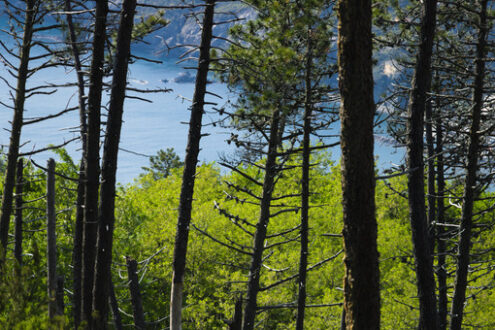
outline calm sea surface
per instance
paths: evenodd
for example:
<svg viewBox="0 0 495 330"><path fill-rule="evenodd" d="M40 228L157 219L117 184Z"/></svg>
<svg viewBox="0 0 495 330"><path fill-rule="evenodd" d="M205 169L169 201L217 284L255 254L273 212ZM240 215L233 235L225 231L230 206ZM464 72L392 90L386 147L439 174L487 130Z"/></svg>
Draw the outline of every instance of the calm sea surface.
<svg viewBox="0 0 495 330"><path fill-rule="evenodd" d="M121 184L129 183L142 172L141 167L148 165L149 161L146 155L154 155L158 150L173 147L180 157L184 157L187 138L190 100L194 91L194 83L174 83L173 79L185 71L180 65L176 65L175 60L169 59L162 64L136 63L131 66L128 78L131 87L146 89L165 88L173 89L168 93L156 93L143 95L153 103L132 99L125 99L124 120L122 130L117 179ZM45 147L50 144L58 145L78 135L77 129L79 122L77 110L57 118L24 127L22 133L23 152ZM36 95L26 102L26 117L31 118L58 112L68 107L77 106L77 96L75 88L58 88L56 93L49 95ZM202 132L211 134L202 139L201 144L200 161L207 162L218 160L220 154L234 151L225 141L230 134L217 126L207 125ZM44 84L60 84L76 81L75 72L56 69L47 69L33 76L28 87ZM389 167L391 163L399 163L404 153L401 149L397 150L386 144L376 142L375 152L379 157L378 165L381 169ZM0 106L0 145L8 146L9 134L12 111ZM222 100L208 94L207 101L223 104L229 99L234 99L225 86L219 83L209 84L208 90L223 97ZM79 141L69 143L66 148L75 160L79 160L81 152ZM4 83L0 81L0 100L10 104L10 92ZM53 152L48 151L32 156L35 161L43 163L50 157L56 157ZM218 118L211 110L204 117L204 123L209 124ZM337 147L331 150L336 160L340 153ZM7 77L5 67L0 67L0 76ZM192 70L190 75L196 74Z"/></svg>
<svg viewBox="0 0 495 330"><path fill-rule="evenodd" d="M175 64L175 60L167 60L162 64L136 63L131 66L128 78L131 87L146 89L168 88L174 91L167 93L154 93L139 96L149 98L153 103L132 99L126 99L125 104L121 143L122 149L119 153L118 174L118 182L129 183L142 171L140 167L148 165L149 161L144 155L154 155L158 150L173 147L180 156L184 157L188 128L187 123L190 113L189 108L194 89L194 83L173 83L173 79L186 70ZM49 144L60 144L76 136L79 123L77 110L57 118L24 127L22 133L23 152L45 147ZM68 107L77 106L77 96L75 88L58 88L56 93L49 95L37 95L27 101L25 117L32 118L58 112ZM227 134L220 129L207 126L202 130L210 135L202 139L199 160L210 162L218 159L218 154L230 151L225 141ZM28 88L38 85L61 84L75 81L76 77L73 71L66 72L60 69L48 69L34 75L30 81ZM7 146L9 141L9 133L12 111L0 106L0 126L5 129L0 131L0 144ZM226 87L217 83L209 84L208 90L216 94L222 95L223 100L209 95L206 101L217 102L221 105L226 102L229 95ZM1 81L0 86L0 101L11 104L9 88ZM73 142L66 147L75 160L80 159L80 142ZM41 163L54 156L53 152L44 152L31 158ZM218 118L208 110L203 122L207 124ZM7 74L5 67L0 66L0 75L6 78ZM130 95L138 95L133 92L129 92ZM190 70L193 77L195 72Z"/></svg>
<svg viewBox="0 0 495 330"><path fill-rule="evenodd" d="M133 99L126 99L124 106L124 122L122 128L117 177L118 182L123 184L131 182L142 172L141 167L149 164L148 156L156 154L159 149L174 148L180 157L184 157L187 138L190 100L193 96L194 82L175 83L173 79L187 72L194 78L195 70L186 70L183 66L194 66L196 63L176 64L177 59L161 56L162 64L156 64L145 62L137 62L130 66L128 77L129 86L137 88L146 89L168 88L173 90L168 93L157 93L140 95L149 99L151 103ZM53 119L23 127L21 140L23 144L21 153L45 147L50 144L57 145L78 136L79 117L76 110ZM25 118L31 118L56 113L69 107L77 106L77 96L75 87L52 88L57 91L49 95L35 95L26 102ZM203 122L208 125L202 131L211 135L202 138L199 158L201 162L211 162L219 159L219 154L227 154L235 150L224 141L231 135L223 129L208 124L218 119L212 111L208 109ZM39 85L72 83L76 81L75 72L59 68L41 70L29 79L28 89ZM391 163L400 163L404 153L403 149L396 149L385 143L377 142L375 148L375 154L379 156L378 165L380 169L390 167ZM6 153L9 140L9 130L13 111L0 105L0 142ZM208 94L207 101L222 105L229 100L235 100L235 96L229 93L227 87L219 83L213 83L208 86L209 91L222 96L223 100ZM81 158L80 142L75 141L65 147L76 162ZM10 90L4 82L0 80L0 101L12 105ZM32 156L35 161L43 163L50 157L58 158L53 152L48 151ZM5 66L0 63L0 76L8 79L15 86L14 80L10 79ZM333 158L337 160L341 154L339 148L333 148ZM0 15L0 27L6 23ZM338 134L338 128L334 128L331 134ZM137 95L133 91L127 95ZM109 102L107 97L103 103Z"/></svg>

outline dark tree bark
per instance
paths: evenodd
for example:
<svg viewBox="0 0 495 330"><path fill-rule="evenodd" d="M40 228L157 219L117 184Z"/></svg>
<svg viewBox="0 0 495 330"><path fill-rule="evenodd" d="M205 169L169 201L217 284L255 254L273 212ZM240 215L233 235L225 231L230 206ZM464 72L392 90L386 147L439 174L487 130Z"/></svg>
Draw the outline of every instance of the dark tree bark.
<svg viewBox="0 0 495 330"><path fill-rule="evenodd" d="M436 177L435 168L435 153L433 133L432 127L433 125L432 111L433 113L431 97L429 97L425 109L425 129L427 149L427 166L428 170L427 175L427 199L428 203L427 214L427 222L429 230L430 246L430 251L433 253L435 249L434 230L433 226L437 212L436 211L436 200L435 181Z"/></svg>
<svg viewBox="0 0 495 330"><path fill-rule="evenodd" d="M25 24L20 59L19 69L17 73L17 82L14 105L14 115L12 123L6 170L4 180L0 221L0 269L3 264L6 255L11 213L12 215L13 194L15 183L15 176L18 154L19 156L19 145L22 127L26 92L26 84L28 73L28 67L32 42L33 29L35 18L35 0L27 0L26 5Z"/></svg>
<svg viewBox="0 0 495 330"><path fill-rule="evenodd" d="M131 296L131 301L133 310L134 324L136 329L145 329L146 326L144 317L144 313L142 304L142 300L139 285L139 280L137 274L137 264L136 260L126 257L126 261L128 274L128 281L129 289Z"/></svg>
<svg viewBox="0 0 495 330"><path fill-rule="evenodd" d="M242 297L243 296L239 297L235 304L235 308L234 313L231 324L229 324L229 330L241 330L242 328Z"/></svg>
<svg viewBox="0 0 495 330"><path fill-rule="evenodd" d="M108 10L108 0L96 1L96 9L95 14L96 18L94 32L92 51L92 60L89 79L88 112L88 122L85 155L85 183L83 237L82 248L82 293L81 320L86 322L87 326L91 324L92 316L92 293L94 281L96 246L99 179L100 172L99 165L100 129L100 114L102 91L102 86L105 44L106 38L106 22Z"/></svg>
<svg viewBox="0 0 495 330"><path fill-rule="evenodd" d="M345 330L346 329L345 318L346 317L345 308L342 308L341 317L340 328L341 330Z"/></svg>
<svg viewBox="0 0 495 330"><path fill-rule="evenodd" d="M339 26L338 49L339 77L339 85L341 97L341 105L340 109L341 127L343 215L344 227L343 231L345 258L344 300L345 318L346 329L380 329L380 301L378 255L377 246L377 225L375 217L375 207L374 194L375 190L373 144L373 123L375 108L373 92L371 23L371 1L340 0L338 4Z"/></svg>
<svg viewBox="0 0 495 330"><path fill-rule="evenodd" d="M111 281L110 284L110 289L109 302L112 312L113 316L113 320L114 326L116 330L122 330L123 328L122 321L119 309L118 308L118 304L115 292L113 281Z"/></svg>
<svg viewBox="0 0 495 330"><path fill-rule="evenodd" d="M22 259L23 249L22 247L23 239L23 188L24 184L23 179L23 160L22 158L18 160L17 167L17 172L16 177L17 181L16 185L15 208L15 240L14 255L17 262L19 266L22 266Z"/></svg>
<svg viewBox="0 0 495 330"><path fill-rule="evenodd" d="M435 288L435 282L433 270L433 261L426 214L424 184L424 169L423 156L424 146L423 142L424 116L427 100L427 94L430 90L431 84L431 59L436 22L436 14L437 0L424 0L422 7L422 17L420 35L420 41L415 70L411 86L411 92L408 107L407 146L408 167L409 171L408 180L408 193L412 236L420 310L419 329L437 329L437 314Z"/></svg>
<svg viewBox="0 0 495 330"><path fill-rule="evenodd" d="M480 138L480 123L483 104L484 81L485 73L486 41L488 27L487 18L487 0L480 1L481 10L479 17L479 30L478 41L476 47L475 74L473 95L472 120L469 136L470 140L468 150L466 176L464 184L464 192L461 216L460 235L460 239L457 256L457 267L451 313L450 329L455 330L461 329L467 284L468 269L470 260L470 251L474 200L477 193L476 187Z"/></svg>
<svg viewBox="0 0 495 330"><path fill-rule="evenodd" d="M74 325L77 330L80 323L81 317L81 309L82 299L81 295L82 277L82 247L83 233L84 211L85 177L85 151L87 147L86 141L87 127L84 76L80 59L79 51L77 45L77 39L74 26L72 19L72 15L67 14L67 23L71 47L74 63L74 67L77 74L78 96L78 100L80 123L81 146L83 151L79 172L79 178L77 190L76 211L76 216L74 230L74 237L72 263L73 263L73 298L72 296L73 308ZM65 0L65 10L71 13L71 0Z"/></svg>
<svg viewBox="0 0 495 330"><path fill-rule="evenodd" d="M57 278L57 284L55 300L56 300L56 315L63 316L65 307L64 302L64 278L62 275L58 275Z"/></svg>
<svg viewBox="0 0 495 330"><path fill-rule="evenodd" d="M112 85L103 154L102 171L102 180L100 192L100 203L98 213L98 235L96 265L93 295L93 305L94 315L92 328L97 329L107 329L108 299L110 290L113 236L115 217L115 189L117 165L124 102L125 96L130 48L136 4L136 0L124 0L122 7L114 63Z"/></svg>
<svg viewBox="0 0 495 330"><path fill-rule="evenodd" d="M305 98L305 108L303 130L303 144L301 190L301 204L300 257L298 284L299 288L298 297L298 306L296 324L296 330L303 330L304 326L304 320L306 300L306 281L308 258L308 244L309 200L309 187L310 179L309 175L310 165L310 156L311 152L310 147L311 122L312 110L312 98L311 75L312 60L311 35L311 31L308 34L308 48L306 57Z"/></svg>
<svg viewBox="0 0 495 330"><path fill-rule="evenodd" d="M83 156L79 169L79 179L77 188L76 211L76 217L74 227L74 237L72 262L73 264L73 295L72 299L73 303L73 311L74 321L76 329L80 323L81 319L82 293L82 284L83 274L82 270L83 264L83 241L84 219L85 179L85 161Z"/></svg>
<svg viewBox="0 0 495 330"><path fill-rule="evenodd" d="M52 319L56 314L57 309L56 298L57 289L56 266L57 261L56 240L56 225L55 202L55 161L49 158L47 166L46 200L47 234L47 284L49 304L49 318Z"/></svg>
<svg viewBox="0 0 495 330"><path fill-rule="evenodd" d="M427 221L430 250L433 255L435 251L435 229L434 225L436 216L438 215L436 201L437 201L435 187L436 172L435 165L435 153L433 133L433 107L430 95L427 100L425 111L425 129L427 153L427 166L428 170L427 175ZM438 323L439 319L440 314L438 314ZM434 263L433 258L431 263Z"/></svg>
<svg viewBox="0 0 495 330"><path fill-rule="evenodd" d="M254 238L253 253L250 268L248 282L248 287L244 312L243 325L243 330L252 330L254 327L257 305L257 297L260 286L260 270L262 266L262 258L264 250L264 244L266 237L268 225L270 217L270 209L275 177L278 171L277 166L277 150L280 142L279 137L279 130L281 125L280 120L280 110L275 108L270 124L270 129L268 151L265 167L265 174L262 191L262 198L260 204L260 213Z"/></svg>
<svg viewBox="0 0 495 330"><path fill-rule="evenodd" d="M437 252L438 256L437 263L438 300L438 307L439 329L442 330L446 329L447 325L447 307L448 303L447 290L446 251L446 244L444 235L445 231L441 224L445 224L445 204L444 200L445 190L444 164L443 153L443 132L441 116L436 116L436 140L437 168L436 172L437 176L437 199L436 203L437 207L437 221L440 225L436 227L437 247Z"/></svg>
<svg viewBox="0 0 495 330"><path fill-rule="evenodd" d="M184 166L179 206L179 212L175 240L173 262L173 269L170 306L170 326L171 330L177 330L181 329L182 317L182 304L185 266L186 264L187 246L192 207L196 169L198 158L201 135L202 118L204 109L205 97L210 60L210 48L212 37L212 32L215 0L207 0L206 5L202 29L199 60L192 106Z"/></svg>

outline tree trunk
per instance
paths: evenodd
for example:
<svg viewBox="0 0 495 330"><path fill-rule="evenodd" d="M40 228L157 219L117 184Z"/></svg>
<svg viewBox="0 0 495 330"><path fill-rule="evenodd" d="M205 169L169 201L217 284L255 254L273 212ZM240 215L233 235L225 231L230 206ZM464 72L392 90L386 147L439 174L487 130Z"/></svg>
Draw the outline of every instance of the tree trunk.
<svg viewBox="0 0 495 330"><path fill-rule="evenodd" d="M58 275L57 278L57 284L55 300L56 300L56 315L60 316L64 315L64 311L65 307L64 302L64 278L62 275Z"/></svg>
<svg viewBox="0 0 495 330"><path fill-rule="evenodd" d="M85 177L84 216L83 231L82 254L82 294L81 320L86 322L88 326L91 324L92 316L92 293L94 281L97 228L97 221L99 178L100 173L99 166L100 128L100 114L102 91L102 85L106 36L106 23L108 8L108 0L96 1L96 9L95 14L96 18L92 50L92 60L89 79L88 112L88 121L86 146L84 159L86 160L85 167Z"/></svg>
<svg viewBox="0 0 495 330"><path fill-rule="evenodd" d="M236 302L235 305L234 313L231 324L229 326L229 330L241 330L242 328L242 296L240 296Z"/></svg>
<svg viewBox="0 0 495 330"><path fill-rule="evenodd" d="M56 298L57 289L56 266L57 261L56 240L56 225L55 202L55 162L53 159L49 159L47 164L46 203L47 231L47 282L49 306L49 318L52 319L56 314L57 309Z"/></svg>
<svg viewBox="0 0 495 330"><path fill-rule="evenodd" d="M85 151L87 147L86 140L87 128L84 75L82 69L79 51L77 47L77 39L74 26L72 19L72 15L67 14L67 23L71 47L74 63L74 67L77 73L78 97L80 124L81 145L83 152L79 172L79 178L77 190L76 211L76 216L74 230L74 237L72 263L73 263L73 295L72 299L73 307L74 326L77 329L80 323L81 317L81 307L82 299L81 295L82 277L82 247L83 233L84 211L85 177ZM71 0L65 0L65 10L71 13Z"/></svg>
<svg viewBox="0 0 495 330"><path fill-rule="evenodd" d="M128 273L128 281L129 289L131 296L131 301L133 310L134 324L136 329L145 329L146 325L145 322L143 309L141 295L139 285L139 280L137 274L137 262L129 257L126 257L126 261Z"/></svg>
<svg viewBox="0 0 495 330"><path fill-rule="evenodd" d="M470 252L473 210L474 200L477 194L476 187L480 138L480 126L481 114L483 106L483 96L485 69L487 26L487 0L482 0L480 4L481 6L481 12L479 16L479 33L476 49L474 90L473 95L472 120L470 132L470 141L468 150L466 176L464 184L464 191L460 230L460 239L457 257L457 267L451 313L450 329L455 330L461 329L467 284L468 269L470 260Z"/></svg>
<svg viewBox="0 0 495 330"><path fill-rule="evenodd" d="M428 207L427 218L429 242L430 246L430 250L433 254L435 250L434 229L435 215L437 214L436 209L436 203L435 180L436 176L435 169L435 154L433 133L432 128L433 124L432 111L432 104L431 97L428 98L425 110L425 127L427 150L427 166L428 170L427 175L427 195Z"/></svg>
<svg viewBox="0 0 495 330"><path fill-rule="evenodd" d="M116 298L114 286L113 281L111 281L110 284L110 288L109 303L112 311L113 317L114 326L116 330L122 330L123 328L122 321L119 309L118 308L118 303Z"/></svg>
<svg viewBox="0 0 495 330"><path fill-rule="evenodd" d="M311 36L311 30L308 33L308 48L306 57L305 98L305 107L303 133L302 175L301 184L301 226L300 233L301 237L300 248L300 260L298 282L299 289L298 296L298 306L296 324L296 330L303 330L304 326L304 319L306 300L306 281L308 258L308 244L309 200L309 184L310 156L311 152L310 147L311 122L312 110L312 98L311 75L312 59Z"/></svg>
<svg viewBox="0 0 495 330"><path fill-rule="evenodd" d="M72 296L74 324L76 329L77 329L81 321L82 293L83 269L83 243L84 217L85 181L85 162L84 157L81 160L79 177L77 189L76 210L76 216L74 228L73 255L72 254L73 272L73 298Z"/></svg>
<svg viewBox="0 0 495 330"><path fill-rule="evenodd" d="M17 181L16 187L15 208L15 240L14 255L17 262L19 266L22 266L22 257L23 251L22 247L23 239L23 187L24 184L23 179L23 160L22 158L18 160L17 167L17 175L16 173Z"/></svg>
<svg viewBox="0 0 495 330"><path fill-rule="evenodd" d="M446 244L444 235L445 231L442 225L436 227L437 247L437 253L438 257L437 262L438 301L439 329L442 330L446 329L447 325L447 307L448 303L447 290L446 252ZM441 116L437 116L436 121L436 142L437 164L437 193L438 195L436 205L437 203L437 220L438 224L445 224L445 206L444 197L446 192L445 189L444 166L443 153L443 130L441 120Z"/></svg>
<svg viewBox="0 0 495 330"><path fill-rule="evenodd" d="M407 149L409 176L408 174L408 193L412 236L420 310L419 329L437 329L437 314L432 254L426 214L424 186L423 139L424 122L423 118L425 112L427 95L431 86L431 59L436 22L436 14L437 0L424 0L422 10L423 10L420 36L420 42L416 65L411 87L412 88L408 106Z"/></svg>
<svg viewBox="0 0 495 330"><path fill-rule="evenodd" d="M115 188L119 143L122 123L123 107L125 96L131 40L136 4L136 0L124 0L122 7L114 63L112 85L103 154L102 171L102 180L100 194L100 202L98 216L98 235L96 265L93 295L93 307L94 313L93 328L98 330L107 328L108 300L110 290L113 236L115 217Z"/></svg>
<svg viewBox="0 0 495 330"><path fill-rule="evenodd" d="M275 109L272 116L270 130L268 152L265 167L265 173L262 194L262 198L260 204L260 213L254 238L253 254L250 267L246 303L244 311L243 330L252 330L254 327L257 304L257 295L259 291L260 271L262 264L262 258L264 250L264 244L267 232L268 225L270 217L270 208L273 190L274 190L274 178L278 171L277 166L277 150L280 143L279 136L279 130L281 125L280 120L280 109Z"/></svg>
<svg viewBox="0 0 495 330"><path fill-rule="evenodd" d="M179 206L179 211L175 241L173 261L173 269L170 308L170 330L180 330L182 322L182 306L184 275L186 261L189 227L191 216L194 186L201 134L202 119L204 108L204 103L210 59L210 47L211 43L215 0L207 0L206 5L202 29L200 52L191 113L183 174Z"/></svg>
<svg viewBox="0 0 495 330"><path fill-rule="evenodd" d="M373 92L371 23L371 1L340 0L338 4L339 26L338 49L339 75L339 85L341 97L341 105L340 109L341 127L343 216L344 226L343 232L345 257L344 302L346 329L380 329L380 301L378 255L377 246L377 225L375 217L375 206L374 195L375 189L373 143L373 123L375 108Z"/></svg>
<svg viewBox="0 0 495 330"><path fill-rule="evenodd" d="M340 329L340 330L344 330L346 329L345 318L346 317L345 308L342 308L341 316Z"/></svg>
<svg viewBox="0 0 495 330"><path fill-rule="evenodd" d="M35 15L35 0L26 0L26 10L24 32L21 51L19 68L17 74L17 82L15 99L14 104L14 114L11 131L10 141L7 159L7 164L4 181L0 221L0 269L4 262L6 254L8 241L8 237L13 200L13 194L15 183L15 175L19 150L19 144L23 120L27 76L29 70L28 68Z"/></svg>

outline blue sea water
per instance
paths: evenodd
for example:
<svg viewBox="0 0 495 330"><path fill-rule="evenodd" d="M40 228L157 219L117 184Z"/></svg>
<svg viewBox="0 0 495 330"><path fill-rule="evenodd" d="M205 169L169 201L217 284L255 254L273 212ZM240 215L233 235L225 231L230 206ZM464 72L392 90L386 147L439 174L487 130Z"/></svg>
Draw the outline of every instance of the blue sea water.
<svg viewBox="0 0 495 330"><path fill-rule="evenodd" d="M148 165L149 161L145 155L154 155L158 150L173 147L180 156L184 156L187 139L190 100L194 91L194 83L176 83L172 81L185 69L176 65L174 59L168 59L163 64L135 63L130 68L128 78L130 87L145 89L158 89L162 88L173 89L169 92L152 93L138 96L148 98L152 103L126 98L121 138L121 150L119 154L118 179L119 183L128 183L141 172L141 167ZM79 116L76 110L57 118L24 127L22 133L22 153L45 147L49 144L60 144L78 135ZM77 105L77 96L75 88L58 88L56 93L49 95L36 95L26 102L25 118L32 118L58 112L66 108ZM201 144L200 161L210 162L218 159L218 153L228 152L229 148L225 140L227 136L225 132L208 124L218 118L211 110L204 115L204 133L211 134L202 139ZM39 85L54 84L62 84L76 81L75 72L58 69L47 69L29 79L28 88ZM4 107L0 107L0 121L2 129L0 133L0 145L8 146L10 133L9 133L12 111ZM209 94L206 101L223 104L229 96L227 88L219 83L213 83L208 85L208 90L225 98L221 100ZM76 161L80 158L80 142L72 142L66 148ZM0 100L11 105L9 90L3 81L0 85ZM45 152L31 157L38 162L43 162L50 157L54 157L53 152ZM6 67L0 67L0 76L7 77ZM129 91L129 95L139 95Z"/></svg>
<svg viewBox="0 0 495 330"><path fill-rule="evenodd" d="M196 63L188 63L176 64L177 58L165 56L168 54L155 54L145 45L135 45L132 53L163 61L159 64L142 61L137 61L129 67L128 82L130 87L145 89L171 89L170 92L150 93L142 95L130 91L126 94L148 98L151 102L127 98L124 105L124 112L120 146L117 177L118 182L125 184L130 182L142 172L141 167L149 164L149 156L154 155L160 149L174 148L178 155L183 159L187 140L189 109L194 91L195 70L186 70L184 66L195 67ZM21 136L22 152L28 152L45 147L50 144L58 145L78 136L79 116L76 110L56 118L23 127ZM59 112L64 109L77 106L77 91L75 87L48 89L57 91L49 95L35 95L27 100L25 106L25 120ZM211 110L205 109L203 133L210 134L202 138L199 158L200 162L211 162L217 160L219 153L227 153L231 150L225 141L227 135L222 129L216 128L208 124L217 119L216 115ZM28 79L28 89L39 85L76 83L76 75L73 70L61 68L50 68L41 70ZM12 110L0 105L0 144L6 153L9 144ZM221 106L230 96L225 85L217 83L208 84L207 90L215 94L222 95L223 99L219 99L211 95L207 96L207 102L218 102ZM4 103L12 105L12 92L5 82L0 79L0 100ZM74 141L65 147L74 160L79 161L81 154L80 141ZM50 157L58 158L51 150L31 156L38 163L43 163ZM0 76L8 80L11 85L15 87L15 80L9 75L7 66L0 62ZM0 10L0 29L7 29L8 25L5 13ZM0 39L7 45L13 45L12 37L0 32ZM16 65L17 61L0 49L10 62ZM35 55L41 54L44 50L36 49ZM103 99L103 104L108 103L108 95ZM29 65L34 68L40 62ZM58 38L49 35L43 38Z"/></svg>
<svg viewBox="0 0 495 330"><path fill-rule="evenodd" d="M129 67L128 82L131 87L146 89L167 88L173 91L166 93L156 93L140 95L149 99L152 103L128 98L125 103L117 177L118 182L125 184L130 182L142 172L141 167L149 164L148 156L156 154L159 149L174 148L180 157L184 157L187 140L190 101L194 92L194 85L191 79L185 79L195 76L195 70L186 70L183 66L194 66L195 63L176 64L177 59L160 54L157 59L163 60L162 64L139 61ZM76 110L60 117L24 127L21 140L22 146L21 153L45 147L50 144L57 145L78 136L79 117ZM77 106L77 95L75 87L68 88L56 88L56 92L50 95L35 95L27 101L25 107L25 118L32 118L58 112L65 108ZM208 125L202 131L208 135L201 140L201 150L199 158L201 162L210 162L218 160L220 154L227 154L234 151L233 147L225 142L231 133L208 124L219 118L211 111L207 111L204 117L204 123ZM76 81L76 73L70 70L50 68L42 70L29 79L28 89L38 85L72 83ZM378 157L378 168L383 169L389 167L393 163L400 163L404 153L403 149L396 149L378 139L375 145L375 153ZM0 145L8 147L10 123L13 111L0 105ZM226 86L219 83L213 83L208 85L208 90L221 96L222 100L208 94L207 101L222 104L236 98L228 90ZM0 81L0 101L12 105L10 91L4 81ZM75 161L79 160L81 155L80 142L69 143L66 148ZM53 152L47 151L31 157L39 163L43 163L50 157L58 158ZM155 56L147 48L134 49L142 55ZM7 67L0 64L0 76L8 79ZM338 147L331 150L335 161L340 157L340 151ZM331 134L338 134L338 127L334 127ZM4 22L0 16L0 24ZM107 97L104 102L109 102Z"/></svg>
<svg viewBox="0 0 495 330"><path fill-rule="evenodd" d="M154 155L158 150L173 147L180 157L184 157L187 138L190 100L194 91L194 83L175 83L174 79L185 72L184 67L175 64L176 59L167 59L161 64L137 62L130 67L128 78L130 86L143 89L168 88L173 90L167 93L145 94L153 103L132 99L125 100L124 119L122 129L117 178L120 183L129 183L142 172L141 167L148 165L149 161L145 155ZM79 118L77 110L54 119L24 127L22 133L23 152L45 147L49 144L60 144L78 135ZM77 96L75 88L60 88L52 95L37 95L27 101L25 117L30 118L59 112L69 106L77 106ZM234 148L226 143L226 138L231 134L223 129L208 125L202 130L210 135L203 138L201 144L200 161L207 162L218 160L220 154L232 152ZM46 69L31 78L28 87L49 83L60 84L76 81L75 72L58 69ZM400 163L404 150L397 150L381 142L376 142L375 152L379 157L379 168L389 167L391 163ZM0 145L8 145L10 122L12 118L12 111L0 106L0 121L2 129L0 133ZM229 99L234 100L235 96L230 94L226 86L219 83L213 83L208 85L208 90L223 97L222 100L208 94L207 101L218 102L220 106ZM80 159L80 142L72 142L66 148L75 160ZM2 81L0 87L0 100L10 104L9 90ZM38 162L44 162L50 157L57 157L51 152L45 152L31 157ZM204 117L204 123L208 124L219 118L208 110ZM332 153L337 161L340 154L338 148L333 148ZM6 77L6 67L0 67L0 75ZM338 127L333 131L338 135Z"/></svg>

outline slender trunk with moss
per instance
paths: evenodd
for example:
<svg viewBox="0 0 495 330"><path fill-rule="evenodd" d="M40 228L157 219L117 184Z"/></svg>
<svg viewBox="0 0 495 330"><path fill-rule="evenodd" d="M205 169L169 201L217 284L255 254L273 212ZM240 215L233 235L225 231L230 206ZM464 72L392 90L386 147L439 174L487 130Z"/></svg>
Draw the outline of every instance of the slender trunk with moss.
<svg viewBox="0 0 495 330"><path fill-rule="evenodd" d="M191 218L193 196L197 162L198 158L201 135L202 118L204 110L205 99L207 80L210 62L210 47L212 38L212 34L215 0L207 0L204 15L197 74L195 85L195 90L193 98L186 151L179 204L179 212L175 240L173 260L173 271L170 304L170 330L181 330L182 318L182 306L184 279L189 231L189 226Z"/></svg>

